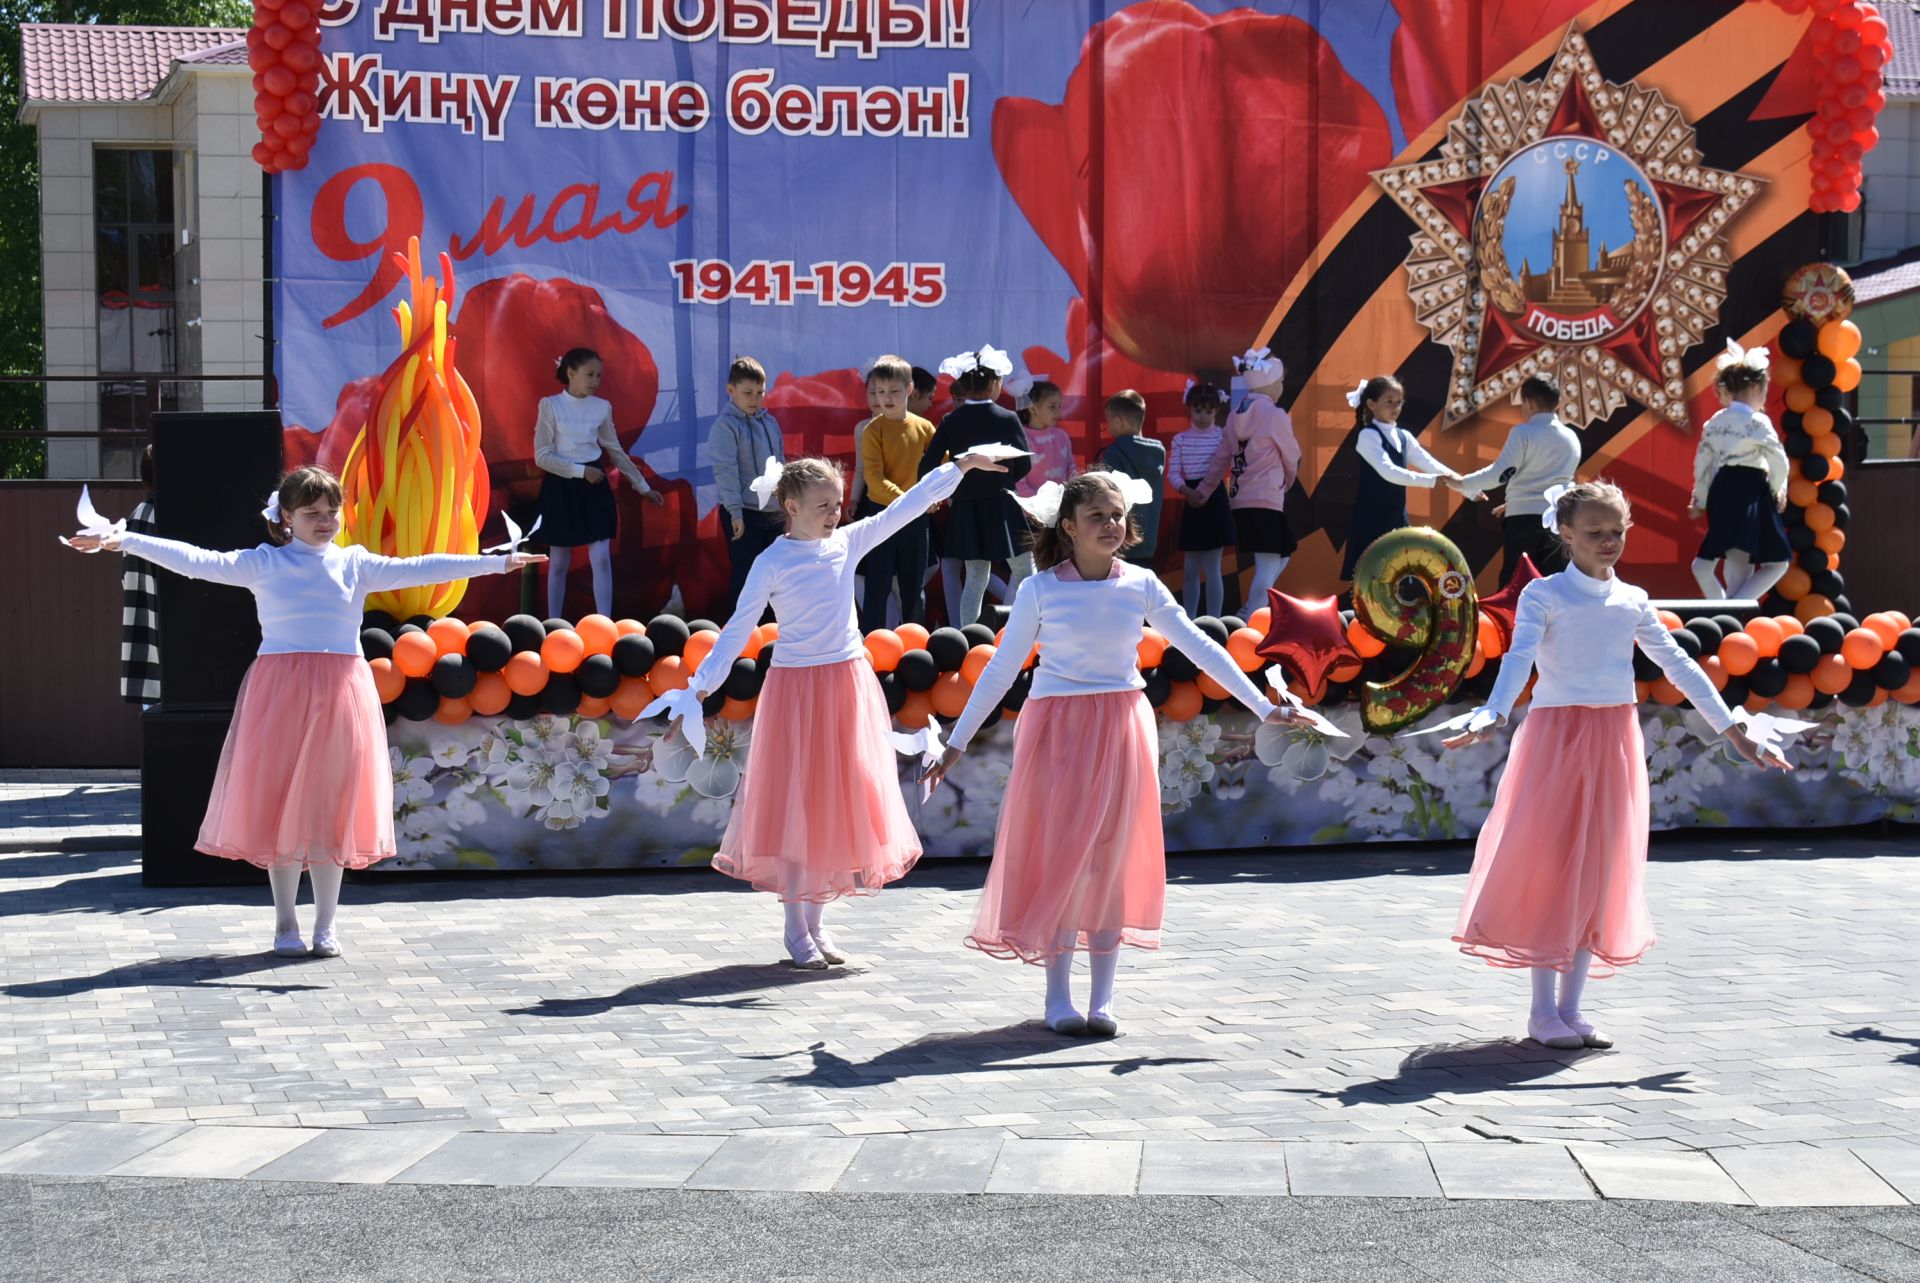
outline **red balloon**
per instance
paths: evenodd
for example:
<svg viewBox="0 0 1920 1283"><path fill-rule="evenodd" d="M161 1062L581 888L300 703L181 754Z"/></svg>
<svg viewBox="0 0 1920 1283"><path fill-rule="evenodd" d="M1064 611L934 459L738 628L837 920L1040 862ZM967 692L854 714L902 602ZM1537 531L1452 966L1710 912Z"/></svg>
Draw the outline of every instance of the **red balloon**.
<svg viewBox="0 0 1920 1283"><path fill-rule="evenodd" d="M1491 618L1499 634L1501 654L1511 648L1514 619L1520 594L1528 582L1542 577L1529 557L1522 553L1518 568L1506 586L1496 593L1479 599L1478 608L1481 615Z"/></svg>
<svg viewBox="0 0 1920 1283"><path fill-rule="evenodd" d="M1336 597L1300 599L1269 588L1270 626L1255 653L1278 662L1308 693L1309 700L1317 701L1324 696L1329 671L1345 662L1360 662L1346 635Z"/></svg>
<svg viewBox="0 0 1920 1283"><path fill-rule="evenodd" d="M1862 199L1860 194L1857 190L1846 193L1839 201L1839 209L1843 212L1854 212L1860 207Z"/></svg>
<svg viewBox="0 0 1920 1283"><path fill-rule="evenodd" d="M284 102L284 110L300 118L304 118L315 111L317 107L317 99L313 93L303 90L297 90L292 94Z"/></svg>
<svg viewBox="0 0 1920 1283"><path fill-rule="evenodd" d="M300 118L289 113L284 113L274 119L272 126L273 131L283 138L290 138L299 133L301 128L301 122Z"/></svg>
<svg viewBox="0 0 1920 1283"><path fill-rule="evenodd" d="M303 159L309 154L314 143L314 139L310 134L301 133L284 140L284 148L287 153L297 159Z"/></svg>
<svg viewBox="0 0 1920 1283"><path fill-rule="evenodd" d="M277 153L266 142L262 141L254 144L251 150L251 154L256 163L266 168L270 168L272 161Z"/></svg>
<svg viewBox="0 0 1920 1283"><path fill-rule="evenodd" d="M266 45L263 41L250 47L248 53L248 66L257 73L263 73L280 62L279 52Z"/></svg>
<svg viewBox="0 0 1920 1283"><path fill-rule="evenodd" d="M262 42L273 50L282 50L294 40L294 32L282 23L276 22L263 28Z"/></svg>
<svg viewBox="0 0 1920 1283"><path fill-rule="evenodd" d="M281 52L281 61L298 75L305 75L316 72L320 60L319 55L314 46L303 41L296 40Z"/></svg>
<svg viewBox="0 0 1920 1283"><path fill-rule="evenodd" d="M314 20L314 10L305 0L286 0L279 10L279 20L289 28L297 31L312 27Z"/></svg>
<svg viewBox="0 0 1920 1283"><path fill-rule="evenodd" d="M309 114L302 119L302 133L309 138L316 136L321 127L321 118L316 114Z"/></svg>
<svg viewBox="0 0 1920 1283"><path fill-rule="evenodd" d="M1861 80L1865 70L1857 58L1841 57L1834 62L1829 73L1834 80L1843 83Z"/></svg>
<svg viewBox="0 0 1920 1283"><path fill-rule="evenodd" d="M1832 10L1832 21L1839 27L1843 29L1857 28L1867 18L1867 10L1859 3L1842 2Z"/></svg>

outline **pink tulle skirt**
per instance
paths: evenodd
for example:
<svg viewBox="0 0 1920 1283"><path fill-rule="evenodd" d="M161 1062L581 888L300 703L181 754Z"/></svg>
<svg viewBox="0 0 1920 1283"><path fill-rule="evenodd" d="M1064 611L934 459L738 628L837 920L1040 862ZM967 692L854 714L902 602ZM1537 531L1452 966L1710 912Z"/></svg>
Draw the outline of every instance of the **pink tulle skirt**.
<svg viewBox="0 0 1920 1283"><path fill-rule="evenodd" d="M711 867L788 901L825 902L842 896L872 894L905 874L921 856L922 847L905 805L899 775L901 761L889 737L890 721L884 696L867 659L856 659L834 664L770 669L761 692L739 796Z"/></svg>
<svg viewBox="0 0 1920 1283"><path fill-rule="evenodd" d="M266 867L334 864L360 869L396 853L393 823L392 777L380 701L367 662L358 655L304 653L263 655L255 659L244 677L196 847L201 852Z"/></svg>
<svg viewBox="0 0 1920 1283"><path fill-rule="evenodd" d="M1479 834L1468 888L1453 938L1465 952L1498 966L1567 969L1579 949L1592 951L1591 975L1602 976L1636 962L1656 940L1643 889L1649 830L1649 795L1642 735L1634 706L1554 707L1531 710L1514 736L1510 757L1486 823Z"/></svg>
<svg viewBox="0 0 1920 1283"><path fill-rule="evenodd" d="M1142 693L1130 691L1029 699L1017 721L1011 777L998 824L994 854L968 945L995 957L1042 963L1069 951L1111 952L1121 945L1158 949L1165 897L1165 863L1157 764L1158 742L1151 708Z"/></svg>

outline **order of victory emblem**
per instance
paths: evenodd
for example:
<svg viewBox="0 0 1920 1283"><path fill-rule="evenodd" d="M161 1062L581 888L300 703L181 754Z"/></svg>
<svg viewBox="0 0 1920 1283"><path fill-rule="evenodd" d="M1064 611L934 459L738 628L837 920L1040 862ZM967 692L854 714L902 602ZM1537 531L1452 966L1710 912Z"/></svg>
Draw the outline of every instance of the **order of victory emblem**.
<svg viewBox="0 0 1920 1283"><path fill-rule="evenodd" d="M1693 126L1656 90L1605 81L1578 29L1570 28L1543 76L1490 84L1452 120L1437 158L1375 171L1372 178L1416 224L1406 268L1416 318L1454 355L1442 425L1458 423L1499 399L1513 399L1526 376L1547 373L1562 387L1561 418L1576 428L1605 418L1631 399L1683 427L1689 419L1681 358L1715 324L1728 287L1727 225L1762 192L1764 180L1702 165Z"/></svg>

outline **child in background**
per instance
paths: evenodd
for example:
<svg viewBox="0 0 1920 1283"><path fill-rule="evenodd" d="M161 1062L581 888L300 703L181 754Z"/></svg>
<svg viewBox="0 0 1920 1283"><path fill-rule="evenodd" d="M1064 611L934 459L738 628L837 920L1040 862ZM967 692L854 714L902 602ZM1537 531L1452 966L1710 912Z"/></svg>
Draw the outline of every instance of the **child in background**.
<svg viewBox="0 0 1920 1283"><path fill-rule="evenodd" d="M1234 521L1226 488L1216 486L1209 495L1202 495L1199 488L1220 445L1223 431L1219 421L1228 407L1228 393L1214 384L1189 379L1184 396L1191 426L1174 436L1168 468L1168 486L1185 500L1179 531L1179 547L1183 555L1183 607L1189 615L1221 616L1224 608L1223 549L1235 541Z"/></svg>
<svg viewBox="0 0 1920 1283"><path fill-rule="evenodd" d="M262 512L271 542L241 551L217 552L137 533L77 536L69 542L82 551L121 550L182 576L247 588L256 596L263 641L243 680L195 848L207 854L252 863L267 870L276 916L273 952L281 957L306 954L295 912L302 870L311 878L316 909L312 955L340 957L334 922L345 868L361 868L394 855L392 779L382 705L358 639L366 596L374 592L467 579L546 561L542 555L384 557L357 545L335 545L343 492L332 472L310 465L287 475Z"/></svg>
<svg viewBox="0 0 1920 1283"><path fill-rule="evenodd" d="M1362 382L1346 398L1355 411L1355 449L1367 466L1361 472L1340 577L1350 582L1358 559L1376 538L1408 524L1405 493L1407 486L1430 488L1442 478L1458 483L1461 477L1429 454L1412 435L1396 425L1406 398L1403 386L1395 377L1381 375Z"/></svg>
<svg viewBox="0 0 1920 1283"><path fill-rule="evenodd" d="M1138 566L1151 568L1157 546L1167 467L1167 451L1159 441L1142 435L1146 414L1145 398L1134 389L1125 389L1109 398L1105 408L1105 425L1114 442L1101 455L1102 466L1151 486L1151 500L1139 507L1135 516L1140 528L1138 539L1124 555L1126 560Z"/></svg>
<svg viewBox="0 0 1920 1283"><path fill-rule="evenodd" d="M1503 584L1511 580L1523 555L1529 558L1541 574L1555 573L1566 565L1564 547L1556 531L1541 520L1548 506L1545 496L1549 490L1571 485L1583 454L1579 437L1554 414L1562 395L1557 383L1537 374L1524 380L1520 393L1531 417L1512 428L1494 462L1451 483L1470 499L1479 500L1487 488L1504 487L1507 495L1500 511L1503 519Z"/></svg>
<svg viewBox="0 0 1920 1283"><path fill-rule="evenodd" d="M1728 351L1719 357L1716 387L1726 404L1703 428L1697 454L1689 517L1708 516L1708 530L1691 568L1705 598L1761 599L1786 575L1792 556L1781 516L1786 504L1789 467L1785 452L1768 416L1763 411L1769 383L1767 349L1743 350L1729 340ZM1715 562L1725 560L1725 586L1715 576Z"/></svg>
<svg viewBox="0 0 1920 1283"><path fill-rule="evenodd" d="M839 526L845 491L839 472L821 459L800 459L783 467L771 495L787 528L753 564L735 611L689 682L698 699L721 688L763 612L770 607L779 626L779 641L758 702L742 785L712 868L777 895L785 907L785 943L795 966L814 970L847 961L821 925L825 904L841 896L873 894L906 873L921 855L921 845L902 798L888 710L854 619L853 570L863 556L957 489L967 471L1002 468L975 456L937 467L873 518Z"/></svg>
<svg viewBox="0 0 1920 1283"><path fill-rule="evenodd" d="M869 400L877 409L865 428L859 454L866 498L854 506L857 520L876 516L904 496L917 481L919 462L936 431L930 422L905 410L911 389L911 368L903 358L890 355L876 359L866 378ZM929 522L921 515L899 525L895 532L873 548L859 565L864 581L859 623L864 632L889 627L888 600L897 585L902 621L924 622L924 586Z"/></svg>
<svg viewBox="0 0 1920 1283"><path fill-rule="evenodd" d="M1017 578L1021 565L1032 566L1025 549L1026 520L1007 493L1032 467L1031 457L1012 458L1003 475L974 475L963 482L950 503L942 567L953 561L965 563L958 617L948 621L957 628L979 620L994 561L1009 561ZM989 443L1029 449L1022 424L1013 412L997 404L1003 380L1012 368L1006 354L988 346L947 359L940 370L952 378L957 406L941 421L918 466L923 477L943 462Z"/></svg>
<svg viewBox="0 0 1920 1283"><path fill-rule="evenodd" d="M1060 388L1044 377L1026 379L1026 386L1018 388L1016 410L1026 431L1029 447L1035 456L1032 468L1016 486L1014 493L1021 497L1031 497L1047 480L1063 484L1078 471L1069 434L1059 424L1063 398Z"/></svg>
<svg viewBox="0 0 1920 1283"><path fill-rule="evenodd" d="M1604 482L1588 482L1553 492L1549 520L1568 549L1569 568L1529 583L1520 595L1511 639L1489 701L1446 746L1454 749L1489 738L1491 725L1506 721L1534 669L1540 673L1526 718L1515 734L1491 811L1479 835L1469 885L1453 937L1463 951L1499 967L1533 969L1529 1036L1552 1048L1613 1045L1581 1012L1585 981L1637 962L1655 940L1643 886L1649 831L1649 787L1634 688L1633 659L1636 643L1741 755L1762 766L1788 768L1784 759L1760 749L1737 724L1708 677L1672 638L1643 591L1615 575L1630 523L1630 509L1619 488Z"/></svg>
<svg viewBox="0 0 1920 1283"><path fill-rule="evenodd" d="M785 460L784 447L780 426L763 408L767 380L763 365L750 356L737 356L730 365L727 380L728 401L710 429L707 444L707 459L712 469L719 504L726 517L731 573L728 602L731 611L754 561L778 536L782 525L777 513L763 511L747 488L749 482L761 474L768 459Z"/></svg>
<svg viewBox="0 0 1920 1283"><path fill-rule="evenodd" d="M938 389L937 376L922 367L912 366L911 371L912 388L907 407L908 413L931 421L931 409Z"/></svg>
<svg viewBox="0 0 1920 1283"><path fill-rule="evenodd" d="M1284 511L1286 495L1295 480L1301 452L1288 415L1276 402L1284 384L1284 364L1263 347L1234 358L1234 367L1247 388L1233 402L1213 459L1196 493L1204 504L1224 482L1229 494L1240 565L1252 554L1253 572L1243 601L1249 611L1267 603L1267 594L1285 568L1297 545Z"/></svg>
<svg viewBox="0 0 1920 1283"><path fill-rule="evenodd" d="M650 487L636 463L618 441L610 403L595 395L604 372L601 357L590 349L575 347L561 357L554 374L565 390L540 400L534 435L534 462L543 472L539 501L540 538L549 546L551 559L547 579L548 617L563 617L574 548L587 547L595 608L602 615L613 614L611 541L617 529L617 507L604 467L609 463L629 479L645 501L660 507L665 498Z"/></svg>

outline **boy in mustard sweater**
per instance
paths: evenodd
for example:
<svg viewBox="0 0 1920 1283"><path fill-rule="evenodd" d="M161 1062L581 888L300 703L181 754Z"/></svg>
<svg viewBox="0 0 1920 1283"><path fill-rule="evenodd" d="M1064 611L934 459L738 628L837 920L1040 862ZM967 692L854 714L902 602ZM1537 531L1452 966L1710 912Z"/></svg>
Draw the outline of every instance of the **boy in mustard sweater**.
<svg viewBox="0 0 1920 1283"><path fill-rule="evenodd" d="M859 465L867 489L854 514L856 519L871 515L890 505L918 481L918 462L935 432L933 424L906 409L913 386L913 367L899 356L887 355L876 360L867 376L868 397L876 412L861 435ZM887 600L897 584L902 622L924 621L924 581L928 548L928 521L924 517L914 520L868 554L859 567L865 585L858 619L863 633L888 627Z"/></svg>

